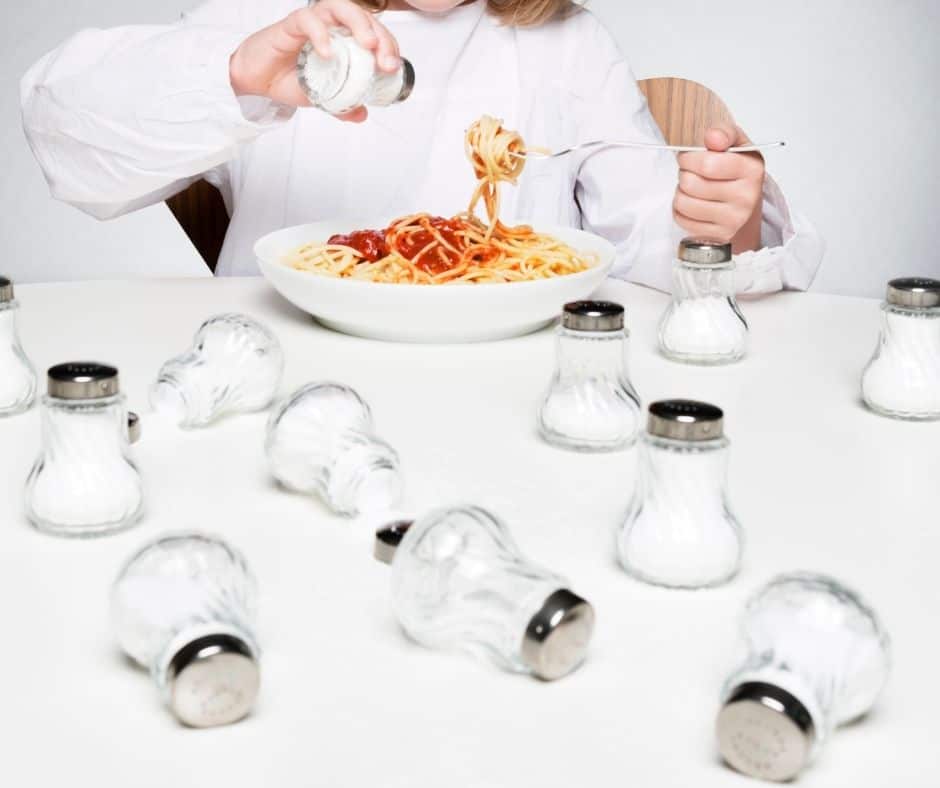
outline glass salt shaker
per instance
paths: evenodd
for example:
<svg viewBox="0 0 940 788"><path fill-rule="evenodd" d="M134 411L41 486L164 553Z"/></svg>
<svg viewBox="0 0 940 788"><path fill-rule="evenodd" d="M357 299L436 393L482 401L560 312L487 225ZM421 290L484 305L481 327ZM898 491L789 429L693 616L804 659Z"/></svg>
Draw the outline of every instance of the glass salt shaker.
<svg viewBox="0 0 940 788"><path fill-rule="evenodd" d="M397 522L377 531L375 557L392 565L392 604L402 627L412 639L430 648L466 651L486 658L505 670L527 673L543 680L556 680L575 670L584 660L594 625L593 606L570 590L563 578L527 560L518 550L505 524L489 512L474 506L454 506L435 510L412 522Z"/></svg>
<svg viewBox="0 0 940 788"><path fill-rule="evenodd" d="M580 301L565 304L561 324L556 331L556 371L540 408L538 417L540 433L547 442L560 447L585 451L604 451L625 448L635 441L639 425L640 400L628 376L627 361L628 332L624 326L624 308L620 304L604 301Z"/></svg>
<svg viewBox="0 0 940 788"><path fill-rule="evenodd" d="M754 595L747 604L742 629L749 652L746 661L726 682L716 728L720 752L727 763L742 773L767 780L782 781L793 779L820 750L834 728L861 717L872 707L887 680L890 666L890 640L872 608L856 593L827 576L798 572L779 576Z"/></svg>
<svg viewBox="0 0 940 788"><path fill-rule="evenodd" d="M735 269L731 244L687 238L680 243L678 257L673 266L672 281L672 300L661 320L659 332L659 343L661 351L666 357L676 361L695 364L714 365L732 363L743 358L747 349L748 325L738 306L735 295L734 273Z"/></svg>
<svg viewBox="0 0 940 788"><path fill-rule="evenodd" d="M707 403L684 400L666 400L650 404L647 432L642 439L637 484L625 520L618 532L619 561L628 573L644 582L676 588L700 588L719 585L731 579L739 570L743 539L741 527L730 509L726 487L729 442L723 432L723 411Z"/></svg>
<svg viewBox="0 0 940 788"><path fill-rule="evenodd" d="M37 383L35 370L23 350L18 335L16 321L19 305L14 296L13 283L5 277L0 276L0 417L17 414L29 409L34 401Z"/></svg>
<svg viewBox="0 0 940 788"><path fill-rule="evenodd" d="M142 480L130 456L129 445L139 431L138 417L126 411L124 397L119 391L118 369L93 362L70 362L49 368L47 394L42 401L42 450L27 479L25 492L27 516L36 529L61 536L92 536L108 534L132 526L143 512Z"/></svg>
<svg viewBox="0 0 940 788"><path fill-rule="evenodd" d="M191 350L166 362L160 370L150 392L150 402L156 412L167 416L180 426L188 428L205 426L226 414L252 412L265 409L272 402L280 385L284 364L283 350L275 335L266 327L249 316L241 314L222 314L206 320L196 332Z"/></svg>
<svg viewBox="0 0 940 788"><path fill-rule="evenodd" d="M111 592L111 618L113 630L122 649L141 666L149 670L168 707L181 722L192 727L208 727L233 723L250 713L260 687L259 648L254 633L257 590L255 580L242 554L220 539L199 533L165 535L143 547L129 559L115 580Z"/></svg>
<svg viewBox="0 0 940 788"><path fill-rule="evenodd" d="M882 306L881 332L876 349L862 376L862 396L868 407L880 415L911 420L940 419L940 280L924 278L900 278L888 283L886 300Z"/></svg>
<svg viewBox="0 0 940 788"><path fill-rule="evenodd" d="M399 504L403 488L398 455L394 449L375 435L371 410L358 393L344 384L329 382L317 382L304 385L276 406L269 417L265 447L271 472L280 483L294 491L316 494L337 513L352 516L367 512L390 511Z"/></svg>
<svg viewBox="0 0 940 788"><path fill-rule="evenodd" d="M414 67L403 57L399 67L393 74L377 70L373 52L362 47L347 29L337 28L330 32L331 58L321 58L309 43L300 52L297 63L297 74L300 85L312 104L329 113L339 115L363 105L386 106L405 101L412 92L415 81Z"/></svg>

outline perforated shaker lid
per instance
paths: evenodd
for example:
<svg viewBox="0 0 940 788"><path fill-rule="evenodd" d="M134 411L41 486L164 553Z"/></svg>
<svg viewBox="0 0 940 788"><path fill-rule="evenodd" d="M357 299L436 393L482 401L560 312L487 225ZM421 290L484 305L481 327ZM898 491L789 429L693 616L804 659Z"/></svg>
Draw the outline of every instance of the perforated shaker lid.
<svg viewBox="0 0 940 788"><path fill-rule="evenodd" d="M562 325L566 328L585 331L616 331L624 328L624 307L619 303L608 301L583 300L565 304L562 316Z"/></svg>
<svg viewBox="0 0 940 788"><path fill-rule="evenodd" d="M559 589L550 595L530 621L524 634L521 652L522 658L538 678L549 681L563 677L578 667L584 659L593 632L595 617L593 607L585 600L567 589Z"/></svg>
<svg viewBox="0 0 940 788"><path fill-rule="evenodd" d="M398 548L405 534L412 525L414 521L403 520L390 523L377 530L374 545L374 557L384 563L391 564Z"/></svg>
<svg viewBox="0 0 940 788"><path fill-rule="evenodd" d="M654 402L650 405L647 429L650 435L673 440L699 441L712 440L723 436L723 411L716 406L706 403L692 400L674 399Z"/></svg>
<svg viewBox="0 0 940 788"><path fill-rule="evenodd" d="M698 238L685 238L679 243L678 257L682 261L700 265L716 265L728 263L732 260L732 244L713 240Z"/></svg>
<svg viewBox="0 0 940 788"><path fill-rule="evenodd" d="M886 299L890 304L911 308L931 308L940 306L940 280L921 277L908 277L891 280L888 284Z"/></svg>
<svg viewBox="0 0 940 788"><path fill-rule="evenodd" d="M12 301L14 298L13 282L0 274L0 303L4 303Z"/></svg>
<svg viewBox="0 0 940 788"><path fill-rule="evenodd" d="M96 362L79 361L62 363L49 368L47 390L50 397L73 400L95 399L112 396L119 392L118 369L112 366Z"/></svg>

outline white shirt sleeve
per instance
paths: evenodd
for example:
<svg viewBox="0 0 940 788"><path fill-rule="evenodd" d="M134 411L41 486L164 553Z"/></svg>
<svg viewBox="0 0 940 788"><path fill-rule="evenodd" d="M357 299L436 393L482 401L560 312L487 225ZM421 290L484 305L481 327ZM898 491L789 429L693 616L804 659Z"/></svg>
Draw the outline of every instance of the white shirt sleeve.
<svg viewBox="0 0 940 788"><path fill-rule="evenodd" d="M83 30L37 62L21 80L24 131L54 195L98 218L109 218L161 201L237 155L239 147L290 116L293 110L264 100L236 98L229 82L229 57L252 30L240 29L240 15L227 0L210 0L176 25L123 27L109 30Z"/></svg>

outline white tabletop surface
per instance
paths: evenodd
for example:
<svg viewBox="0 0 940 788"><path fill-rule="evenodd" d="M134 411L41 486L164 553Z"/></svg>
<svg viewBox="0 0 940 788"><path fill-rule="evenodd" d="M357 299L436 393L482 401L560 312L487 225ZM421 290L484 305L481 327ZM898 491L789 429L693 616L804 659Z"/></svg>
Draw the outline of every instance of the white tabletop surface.
<svg viewBox="0 0 940 788"><path fill-rule="evenodd" d="M857 587L880 612L894 639L895 670L882 699L868 719L838 732L799 784L832 788L936 785L940 757L937 738L940 523L940 424L899 423L868 413L858 401L858 378L878 335L877 301L791 293L744 304L754 338L750 357L732 368L694 368L669 363L655 354L655 326L666 297L634 286L610 282L601 293L627 304L634 381L645 400L677 395L712 401L725 409L732 446L730 490L748 537L742 573L719 590L675 593L630 580L615 564L612 535L631 489L636 451L591 457L549 448L534 433L534 413L554 361L550 330L516 340L469 346L394 345L345 337L320 328L256 280L28 285L19 288L22 342L40 370L58 361L91 358L117 364L132 407L145 410L145 387L164 359L184 349L202 318L221 311L242 310L269 323L287 350L285 390L324 377L351 383L372 405L380 433L401 451L412 502L418 508L454 501L478 502L506 518L525 553L571 578L572 588L593 602L599 619L589 660L580 671L553 685L501 672L472 658L426 651L403 637L389 609L387 567L372 560L370 524L331 517L316 500L279 490L266 474L262 448L263 415L238 417L190 434L146 425L136 453L147 483L148 513L137 529L93 542L64 540L36 533L22 515L22 484L38 446L38 411L0 422L0 672L4 684L0 731L0 785L21 788L70 785L123 786L506 788L754 786L718 763L712 731L720 683L737 660L736 620L746 595L777 572L801 568L825 571ZM121 658L108 629L108 587L122 560L141 543L169 529L198 528L224 535L247 554L261 587L262 694L254 715L237 726L201 731L183 729L162 706L148 675Z"/></svg>

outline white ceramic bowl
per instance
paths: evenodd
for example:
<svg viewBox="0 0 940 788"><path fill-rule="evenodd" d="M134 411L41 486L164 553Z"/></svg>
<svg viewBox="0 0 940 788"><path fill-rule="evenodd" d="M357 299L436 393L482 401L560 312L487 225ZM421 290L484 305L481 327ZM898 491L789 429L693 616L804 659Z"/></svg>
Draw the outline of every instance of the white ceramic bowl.
<svg viewBox="0 0 940 788"><path fill-rule="evenodd" d="M592 234L567 227L539 227L538 231L551 234L579 251L597 254L598 263L584 272L531 282L436 286L378 283L328 277L293 269L283 262L289 253L305 243L327 239L335 233L347 233L355 229L387 226L388 221L323 221L288 228L266 235L253 247L264 277L281 295L325 325L343 333L390 341L434 343L459 343L499 339L525 334L544 326L559 315L565 303L588 297L604 280L613 263L616 250L608 241Z"/></svg>

